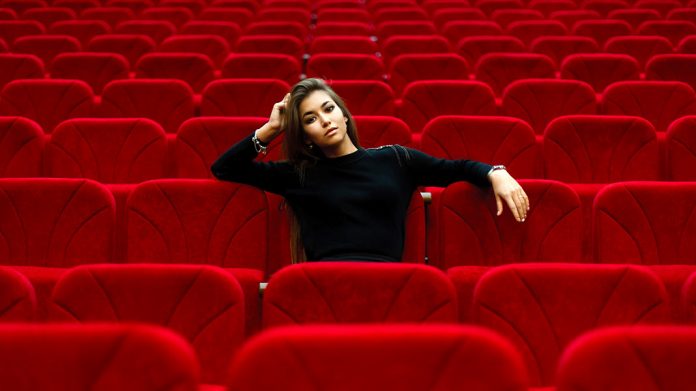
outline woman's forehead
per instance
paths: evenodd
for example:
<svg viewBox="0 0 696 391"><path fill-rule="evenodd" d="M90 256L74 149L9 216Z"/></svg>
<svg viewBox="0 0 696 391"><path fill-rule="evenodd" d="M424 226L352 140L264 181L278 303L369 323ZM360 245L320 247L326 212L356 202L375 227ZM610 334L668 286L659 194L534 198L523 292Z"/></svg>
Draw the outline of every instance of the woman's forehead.
<svg viewBox="0 0 696 391"><path fill-rule="evenodd" d="M333 102L333 100L328 93L322 90L315 90L305 97L305 98L300 104L299 108L302 113L309 111L313 111L321 108L322 104L327 101Z"/></svg>

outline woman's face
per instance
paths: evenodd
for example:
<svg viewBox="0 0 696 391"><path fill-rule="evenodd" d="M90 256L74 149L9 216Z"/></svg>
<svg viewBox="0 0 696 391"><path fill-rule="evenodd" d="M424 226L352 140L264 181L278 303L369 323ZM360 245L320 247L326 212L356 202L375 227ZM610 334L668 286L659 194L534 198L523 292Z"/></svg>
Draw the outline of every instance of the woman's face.
<svg viewBox="0 0 696 391"><path fill-rule="evenodd" d="M325 91L317 90L308 95L299 105L299 112L305 135L306 143L312 143L324 151L327 155L331 155L331 151L338 151L349 143L352 146L352 142L347 135L347 119L341 110L338 106Z"/></svg>

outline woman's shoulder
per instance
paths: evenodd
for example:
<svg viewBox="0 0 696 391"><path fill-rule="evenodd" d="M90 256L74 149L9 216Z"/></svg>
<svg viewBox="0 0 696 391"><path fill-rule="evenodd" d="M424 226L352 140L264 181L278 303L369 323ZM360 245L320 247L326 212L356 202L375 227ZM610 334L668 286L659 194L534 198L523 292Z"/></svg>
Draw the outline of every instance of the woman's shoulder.
<svg viewBox="0 0 696 391"><path fill-rule="evenodd" d="M366 148L366 151L372 156L379 159L385 159L398 161L399 165L403 165L412 158L413 150L409 148L403 146L399 144L389 144L371 148Z"/></svg>

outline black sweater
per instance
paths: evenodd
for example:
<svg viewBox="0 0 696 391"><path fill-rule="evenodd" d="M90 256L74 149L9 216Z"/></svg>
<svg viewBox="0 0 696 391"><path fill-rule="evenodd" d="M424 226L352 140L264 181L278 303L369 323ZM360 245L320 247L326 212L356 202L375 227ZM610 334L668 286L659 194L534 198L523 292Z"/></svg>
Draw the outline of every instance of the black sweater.
<svg viewBox="0 0 696 391"><path fill-rule="evenodd" d="M247 184L284 196L296 215L300 225L301 235L308 260L327 260L331 259L397 262L401 259L404 241L404 221L411 197L418 186L446 186L454 182L464 180L483 186L490 185L487 176L491 165L469 160L448 160L435 158L416 150L397 146L388 146L370 149L360 149L350 154L336 158L326 158L307 168L304 179L301 183L297 171L287 162L258 162L254 160L257 155L252 140L253 134L233 146L218 158L211 168L213 175L219 179Z"/></svg>

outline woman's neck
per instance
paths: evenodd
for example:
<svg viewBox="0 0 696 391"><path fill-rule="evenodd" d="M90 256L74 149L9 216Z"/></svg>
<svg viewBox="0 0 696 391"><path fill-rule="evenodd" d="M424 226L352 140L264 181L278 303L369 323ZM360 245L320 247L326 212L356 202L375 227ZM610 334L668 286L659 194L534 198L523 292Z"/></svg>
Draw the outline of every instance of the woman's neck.
<svg viewBox="0 0 696 391"><path fill-rule="evenodd" d="M345 141L347 142L343 142L333 148L328 147L322 149L323 154L328 158L335 158L347 155L356 151L357 151L357 147L355 146L350 138L346 136Z"/></svg>

